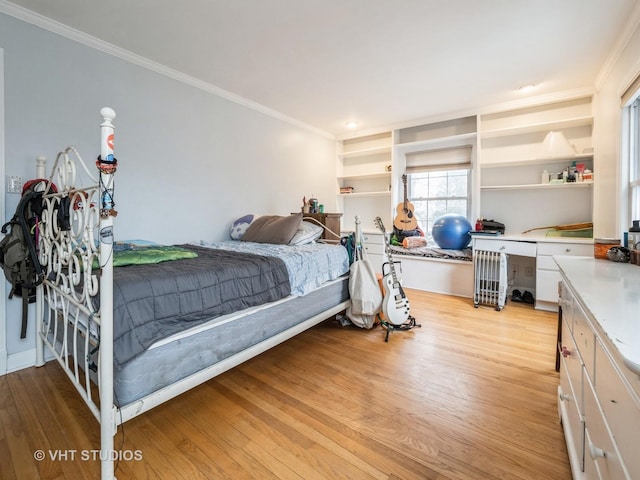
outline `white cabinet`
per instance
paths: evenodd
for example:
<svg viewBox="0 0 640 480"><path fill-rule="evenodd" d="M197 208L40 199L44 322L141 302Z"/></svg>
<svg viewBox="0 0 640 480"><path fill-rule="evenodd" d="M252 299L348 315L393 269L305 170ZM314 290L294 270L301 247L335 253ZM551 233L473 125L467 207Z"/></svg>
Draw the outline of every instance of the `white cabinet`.
<svg viewBox="0 0 640 480"><path fill-rule="evenodd" d="M558 403L574 479L630 480L640 478L640 460L637 453L637 443L640 430L640 378L627 368L616 348L600 326L597 319L592 317L581 298L571 286L567 278L563 277L560 289L561 295L560 304L562 308L561 340L558 345L560 364L560 381Z"/></svg>
<svg viewBox="0 0 640 480"><path fill-rule="evenodd" d="M363 232L363 247L366 251L367 256L374 267L376 273L382 273L382 264L387 261L386 258L384 237L382 233Z"/></svg>
<svg viewBox="0 0 640 480"><path fill-rule="evenodd" d="M343 227L347 230L355 230L355 216L360 215L364 228L374 228L373 219L379 215L384 222L390 224L392 171L392 137L390 131L376 134L346 139L339 142L337 160L337 183L338 207L343 215ZM348 194L343 191L347 188L352 189Z"/></svg>
<svg viewBox="0 0 640 480"><path fill-rule="evenodd" d="M554 255L586 256L593 256L593 244L589 241L569 243L570 242L552 242L538 241L537 255L536 260L536 300L535 307L542 310L553 311L558 311L558 283L560 280L560 275L558 267L552 257Z"/></svg>

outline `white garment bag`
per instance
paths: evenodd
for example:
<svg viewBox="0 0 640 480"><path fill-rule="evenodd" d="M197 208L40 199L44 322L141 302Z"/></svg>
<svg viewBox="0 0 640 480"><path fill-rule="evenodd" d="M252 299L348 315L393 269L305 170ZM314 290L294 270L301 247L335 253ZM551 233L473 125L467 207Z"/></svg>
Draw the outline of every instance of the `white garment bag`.
<svg viewBox="0 0 640 480"><path fill-rule="evenodd" d="M362 246L362 235L360 225L360 219L356 215L355 247L354 260L350 268L349 289L351 302L346 311L346 315L353 324L359 327L369 329L373 327L375 323L377 314L381 311L382 302L383 298L373 265L367 258L366 251Z"/></svg>

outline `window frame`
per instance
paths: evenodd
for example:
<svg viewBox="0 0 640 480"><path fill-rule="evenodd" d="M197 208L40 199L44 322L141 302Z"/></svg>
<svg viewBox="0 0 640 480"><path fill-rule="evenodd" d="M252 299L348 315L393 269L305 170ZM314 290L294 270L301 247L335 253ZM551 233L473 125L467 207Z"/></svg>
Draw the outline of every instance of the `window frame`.
<svg viewBox="0 0 640 480"><path fill-rule="evenodd" d="M625 182L628 189L628 223L630 226L633 219L640 219L640 90L635 94L635 99L625 108L627 124L625 134L628 147L628 153L627 178Z"/></svg>
<svg viewBox="0 0 640 480"><path fill-rule="evenodd" d="M418 209L416 207L418 203L427 202L427 212L429 202L458 200L465 200L465 218L469 219L472 211L472 201L473 169L472 165L464 165L462 168L458 165L453 164L451 165L440 165L436 167L414 172L407 173L407 195L408 199L414 206L414 215ZM459 172L462 170L466 171L466 196L446 196L442 197L438 196L419 197L413 194L413 184L412 175L424 173L429 174L447 172L447 179L449 176L449 172ZM432 224L437 218L433 218L430 225L429 218L424 219L424 225L419 217L418 224L427 238L432 238L431 232ZM427 176L424 181L429 182L429 177ZM449 214L455 212L445 212Z"/></svg>

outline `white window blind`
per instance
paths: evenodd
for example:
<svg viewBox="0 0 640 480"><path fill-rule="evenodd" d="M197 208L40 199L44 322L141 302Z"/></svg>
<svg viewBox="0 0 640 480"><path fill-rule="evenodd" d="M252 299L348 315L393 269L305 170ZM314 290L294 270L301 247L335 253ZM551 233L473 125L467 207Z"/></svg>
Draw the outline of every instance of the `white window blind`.
<svg viewBox="0 0 640 480"><path fill-rule="evenodd" d="M471 146L465 146L463 147L452 148L411 153L406 155L406 171L408 174L432 171L462 169L471 169Z"/></svg>

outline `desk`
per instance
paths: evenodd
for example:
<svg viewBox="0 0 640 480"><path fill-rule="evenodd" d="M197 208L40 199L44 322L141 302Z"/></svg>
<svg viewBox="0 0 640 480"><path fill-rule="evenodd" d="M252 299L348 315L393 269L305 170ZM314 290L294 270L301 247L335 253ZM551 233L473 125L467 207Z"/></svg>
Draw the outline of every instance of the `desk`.
<svg viewBox="0 0 640 480"><path fill-rule="evenodd" d="M511 255L535 258L535 308L540 310L553 311L558 311L558 283L560 279L560 274L557 265L552 259L552 255L585 256L593 256L593 239L561 237L541 237L521 235L500 235L498 236L474 236L472 242L473 249L501 252Z"/></svg>

